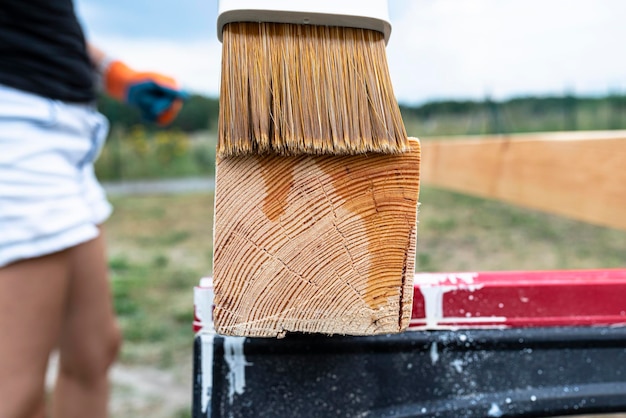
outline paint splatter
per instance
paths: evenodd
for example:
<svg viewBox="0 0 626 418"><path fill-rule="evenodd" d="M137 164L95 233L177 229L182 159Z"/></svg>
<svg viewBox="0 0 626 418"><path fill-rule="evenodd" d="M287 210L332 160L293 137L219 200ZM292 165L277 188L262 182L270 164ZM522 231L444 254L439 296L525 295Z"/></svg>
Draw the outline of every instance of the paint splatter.
<svg viewBox="0 0 626 418"><path fill-rule="evenodd" d="M228 391L229 401L232 404L234 400L234 394L242 395L245 390L245 367L252 364L246 361L244 353L244 347L245 337L224 337L224 359L229 369L227 378L229 383L229 387Z"/></svg>
<svg viewBox="0 0 626 418"><path fill-rule="evenodd" d="M492 403L490 408L488 412L488 416L491 417L495 417L497 418L502 416L503 414L502 410L500 408L497 404L493 403Z"/></svg>

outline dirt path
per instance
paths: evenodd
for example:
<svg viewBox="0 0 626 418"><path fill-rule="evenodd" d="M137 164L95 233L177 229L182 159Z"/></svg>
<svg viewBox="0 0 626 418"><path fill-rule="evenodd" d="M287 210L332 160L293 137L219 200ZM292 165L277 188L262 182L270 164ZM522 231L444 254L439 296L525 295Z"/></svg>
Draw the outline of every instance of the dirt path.
<svg viewBox="0 0 626 418"><path fill-rule="evenodd" d="M215 186L214 178L210 177L184 177L186 178L174 179L148 180L122 181L120 182L104 182L103 186L108 195L113 196L138 195L155 194L175 194L197 192L210 192L214 190Z"/></svg>

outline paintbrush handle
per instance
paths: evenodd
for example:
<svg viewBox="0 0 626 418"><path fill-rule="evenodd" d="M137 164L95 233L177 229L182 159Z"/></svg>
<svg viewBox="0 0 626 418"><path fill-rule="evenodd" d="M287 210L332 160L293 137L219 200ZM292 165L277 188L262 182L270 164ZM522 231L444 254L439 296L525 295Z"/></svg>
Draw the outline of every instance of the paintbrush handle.
<svg viewBox="0 0 626 418"><path fill-rule="evenodd" d="M227 23L236 22L268 22L279 23L308 24L322 26L331 26L350 27L374 30L383 33L387 44L391 31L387 0L327 0L305 1L281 0L220 0L219 5L217 25L218 40L222 41L222 30Z"/></svg>

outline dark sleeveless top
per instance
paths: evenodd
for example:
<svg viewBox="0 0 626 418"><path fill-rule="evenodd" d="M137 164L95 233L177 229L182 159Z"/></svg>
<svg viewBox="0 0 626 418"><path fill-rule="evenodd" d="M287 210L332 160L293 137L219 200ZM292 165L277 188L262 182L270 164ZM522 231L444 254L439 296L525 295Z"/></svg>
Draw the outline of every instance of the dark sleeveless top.
<svg viewBox="0 0 626 418"><path fill-rule="evenodd" d="M69 102L89 102L95 100L94 78L93 69L87 54L86 45L83 32L75 14L72 0L0 0L0 84L33 93L53 99Z"/></svg>

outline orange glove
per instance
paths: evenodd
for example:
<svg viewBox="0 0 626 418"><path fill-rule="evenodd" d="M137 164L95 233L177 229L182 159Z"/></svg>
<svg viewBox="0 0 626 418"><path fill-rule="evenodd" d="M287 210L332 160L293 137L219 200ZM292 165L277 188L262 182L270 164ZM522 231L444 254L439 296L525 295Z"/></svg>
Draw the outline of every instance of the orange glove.
<svg viewBox="0 0 626 418"><path fill-rule="evenodd" d="M182 107L183 101L188 98L188 94L182 91L174 79L161 74L150 72L136 72L120 61L112 61L104 72L103 78L105 91L114 98L138 108L145 119L163 126L170 124L175 118Z"/></svg>

